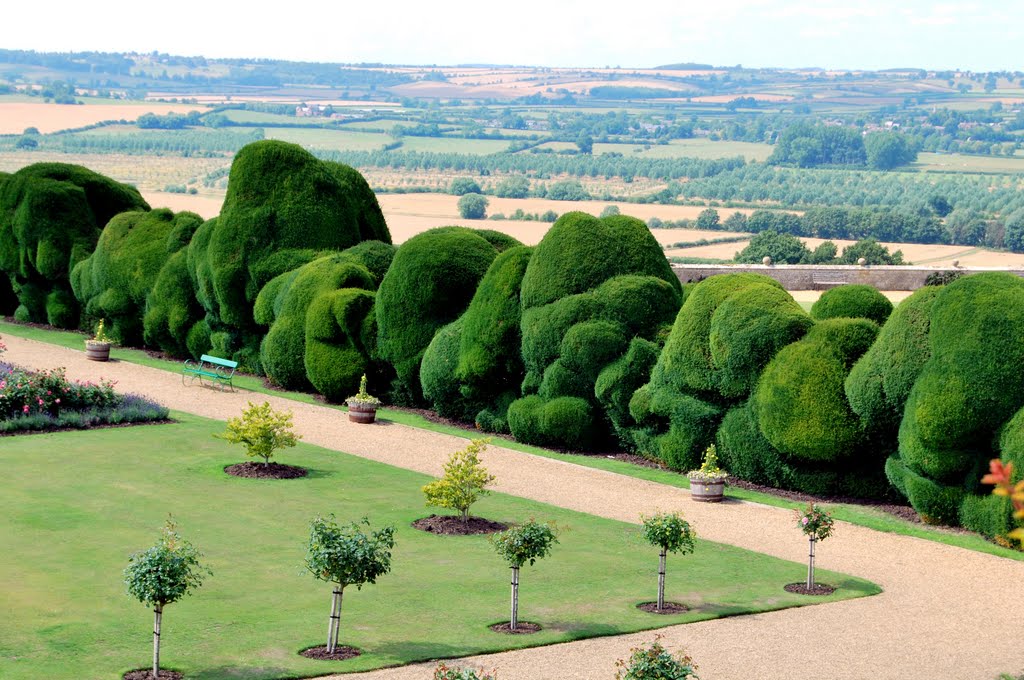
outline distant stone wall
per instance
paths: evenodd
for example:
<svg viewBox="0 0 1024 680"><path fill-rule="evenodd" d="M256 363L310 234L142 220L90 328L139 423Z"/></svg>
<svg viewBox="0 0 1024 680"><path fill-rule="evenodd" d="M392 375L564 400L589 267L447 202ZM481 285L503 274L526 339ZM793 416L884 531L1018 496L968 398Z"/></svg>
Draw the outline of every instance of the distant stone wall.
<svg viewBox="0 0 1024 680"><path fill-rule="evenodd" d="M766 275L778 281L788 290L824 290L845 284L866 284L881 290L915 290L923 286L928 275L937 272L954 270L951 268L940 268L915 266L797 265L725 265L673 264L672 268L681 282L696 281L718 274L744 272ZM955 270L971 273L986 271L1005 271L1024 277L1024 270L1018 269L969 267L959 267Z"/></svg>

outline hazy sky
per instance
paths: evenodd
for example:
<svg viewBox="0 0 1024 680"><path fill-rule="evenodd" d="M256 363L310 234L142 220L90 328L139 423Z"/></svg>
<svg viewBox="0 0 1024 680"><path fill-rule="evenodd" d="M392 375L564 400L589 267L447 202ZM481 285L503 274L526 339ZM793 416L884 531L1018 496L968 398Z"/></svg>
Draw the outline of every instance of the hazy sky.
<svg viewBox="0 0 1024 680"><path fill-rule="evenodd" d="M157 51L187 55L261 57L340 62L375 62L417 64L493 63L531 65L641 67L688 61L745 66L817 66L840 69L906 67L985 70L1024 69L1019 50L1024 32L1024 4L1014 0L955 2L856 0L839 1L747 0L651 0L644 2L557 0L447 0L439 2L380 0L228 2L224 0L145 2L120 0L28 2L21 0L4 6L6 28L0 47L54 51Z"/></svg>

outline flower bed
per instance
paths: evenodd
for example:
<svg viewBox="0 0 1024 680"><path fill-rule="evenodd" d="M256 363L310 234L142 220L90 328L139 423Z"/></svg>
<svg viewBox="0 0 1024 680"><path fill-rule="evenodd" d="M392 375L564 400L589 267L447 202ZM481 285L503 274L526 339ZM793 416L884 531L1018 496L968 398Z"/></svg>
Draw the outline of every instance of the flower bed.
<svg viewBox="0 0 1024 680"><path fill-rule="evenodd" d="M62 368L31 372L0 361L0 435L18 432L69 428L82 429L104 425L117 425L168 419L168 409L141 396L129 394L123 395L115 392L115 381L102 380L98 383L70 381Z"/></svg>

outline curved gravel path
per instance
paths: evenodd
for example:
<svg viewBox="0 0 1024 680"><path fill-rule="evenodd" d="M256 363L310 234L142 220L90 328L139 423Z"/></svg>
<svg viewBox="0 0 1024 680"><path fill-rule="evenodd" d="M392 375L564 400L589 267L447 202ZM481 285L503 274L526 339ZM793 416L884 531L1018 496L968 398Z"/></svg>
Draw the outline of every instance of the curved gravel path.
<svg viewBox="0 0 1024 680"><path fill-rule="evenodd" d="M684 650L696 660L702 680L937 679L994 679L1000 672L1024 672L1019 605L1024 579L1024 563L910 537L888 534L840 522L835 536L819 548L818 566L867 578L885 589L881 595L836 603L669 627L658 631L669 650ZM800 562L806 559L806 543L797 536L790 511L747 502L707 505L692 502L684 490L493 446L482 457L490 471L497 476L496 490L630 523L653 510L681 509L702 537ZM96 363L85 360L85 353L5 335L9 353L3 358L26 367L66 367L70 378L92 380L104 377L118 380L118 389L148 395L173 409L224 420L238 414L250 399L293 410L294 422L306 442L433 475L440 474L445 457L465 443L459 438L384 422L371 426L352 424L337 410L244 391L233 393L182 385L179 375L123 362ZM615 659L627 657L630 648L651 641L653 631L468 658L464 663L497 670L501 680L612 678ZM431 663L332 678L430 679Z"/></svg>

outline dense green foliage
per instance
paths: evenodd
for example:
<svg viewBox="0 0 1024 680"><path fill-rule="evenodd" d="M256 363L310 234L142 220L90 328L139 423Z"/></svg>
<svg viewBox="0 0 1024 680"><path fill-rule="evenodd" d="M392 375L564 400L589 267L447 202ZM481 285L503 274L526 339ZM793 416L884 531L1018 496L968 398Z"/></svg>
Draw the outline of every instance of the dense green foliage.
<svg viewBox="0 0 1024 680"><path fill-rule="evenodd" d="M271 279L313 259L317 252L343 250L367 239L390 243L390 236L376 199L361 175L350 167L318 160L299 146L274 141L252 143L239 151L232 164L224 206L219 217L203 226L209 231L198 244L194 238L189 255L201 302L207 313L213 344L250 364L256 364L258 334L252 311L258 293Z"/></svg>
<svg viewBox="0 0 1024 680"><path fill-rule="evenodd" d="M869 319L880 326L884 324L893 310L892 303L881 293L871 286L858 284L846 284L827 291L813 304L810 314L816 321L844 317Z"/></svg>
<svg viewBox="0 0 1024 680"><path fill-rule="evenodd" d="M71 273L71 284L88 320L106 319L108 333L114 341L123 344L137 344L143 340L143 318L147 300L160 272L171 257L187 246L203 219L190 211L175 214L166 208L145 212L127 212L117 215L105 226L93 254L75 266Z"/></svg>
<svg viewBox="0 0 1024 680"><path fill-rule="evenodd" d="M499 238L487 232L458 227L440 227L414 236L398 248L391 266L381 282L377 297L376 312L379 357L394 366L397 377L392 389L392 398L417 403L422 403L422 387L420 383L420 362L436 331L459 317L469 304L480 281L499 252L519 243L508 237Z"/></svg>
<svg viewBox="0 0 1024 680"><path fill-rule="evenodd" d="M653 339L678 311L681 287L649 230L638 220L620 215L598 219L582 213L569 213L558 219L535 250L522 281L522 356L526 371L522 387L524 397L510 406L507 425L518 440L574 447L606 446L610 434L595 389L600 370L625 355L633 338Z"/></svg>
<svg viewBox="0 0 1024 680"><path fill-rule="evenodd" d="M953 523L961 519L960 508L967 494L982 494L978 484L990 458L997 457L998 433L1024 404L1024 386L1006 376L1015 375L1024 357L1019 339L1024 331L1024 280L1005 273L986 273L961 278L940 289L932 303L928 333L931 355L925 362L910 393L899 430L899 455L889 460L886 470L894 485L904 493L917 511L932 520ZM967 515L978 521L978 502L972 501Z"/></svg>
<svg viewBox="0 0 1024 680"><path fill-rule="evenodd" d="M846 165L861 166L866 162L865 145L860 131L851 127L803 123L798 123L788 127L780 136L769 160L772 163L792 165L803 168L825 165Z"/></svg>
<svg viewBox="0 0 1024 680"><path fill-rule="evenodd" d="M120 212L150 209L136 189L116 182L80 166L57 163L39 163L25 167L9 176L0 185L0 271L9 278L12 290L19 303L15 315L19 320L45 323L64 328L76 327L79 321L79 306L72 293L69 281L72 268L92 253L104 225Z"/></svg>

